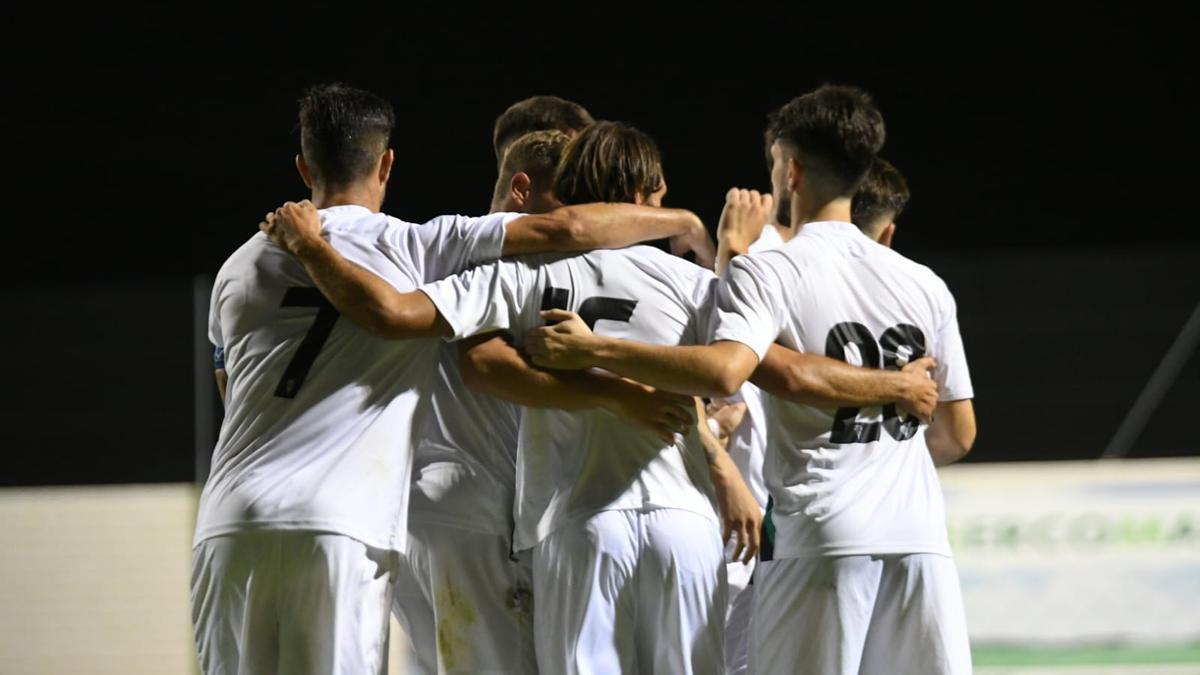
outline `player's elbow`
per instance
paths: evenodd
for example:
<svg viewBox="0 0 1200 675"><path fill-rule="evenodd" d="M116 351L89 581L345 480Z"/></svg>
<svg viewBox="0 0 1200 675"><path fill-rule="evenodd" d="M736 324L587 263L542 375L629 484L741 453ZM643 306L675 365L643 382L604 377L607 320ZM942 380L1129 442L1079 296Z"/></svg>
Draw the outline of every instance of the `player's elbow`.
<svg viewBox="0 0 1200 675"><path fill-rule="evenodd" d="M491 360L482 349L466 349L460 351L460 369L463 382L468 388L481 393L490 393L488 385L491 368Z"/></svg>
<svg viewBox="0 0 1200 675"><path fill-rule="evenodd" d="M929 450L936 466L944 466L959 461L969 454L975 442L975 433L973 429L944 434L928 440Z"/></svg>
<svg viewBox="0 0 1200 675"><path fill-rule="evenodd" d="M707 395L719 397L730 397L737 393L745 382L745 376L738 367L736 363L726 361L717 366L712 375Z"/></svg>

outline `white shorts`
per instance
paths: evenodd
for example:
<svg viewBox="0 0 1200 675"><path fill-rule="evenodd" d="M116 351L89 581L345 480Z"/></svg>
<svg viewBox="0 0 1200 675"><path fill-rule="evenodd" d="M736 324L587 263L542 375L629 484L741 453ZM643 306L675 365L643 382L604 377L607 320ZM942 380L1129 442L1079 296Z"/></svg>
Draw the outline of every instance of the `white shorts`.
<svg viewBox="0 0 1200 675"><path fill-rule="evenodd" d="M964 609L954 559L936 554L904 555L831 557L775 560L761 563L754 579L755 592L752 625L751 672L760 674L865 675L913 675L970 674L971 664Z"/></svg>
<svg viewBox="0 0 1200 675"><path fill-rule="evenodd" d="M725 630L725 659L727 675L746 675L749 671L749 638L754 590L754 585L749 583L757 563L756 558L748 565L739 562L727 563L726 568L728 583L729 602Z"/></svg>
<svg viewBox="0 0 1200 675"><path fill-rule="evenodd" d="M541 672L554 675L640 673L716 675L723 672L724 623L726 608L726 577L720 535L715 521L689 511L666 508L643 512L623 510L603 511L582 522L567 525L554 532L535 547L533 556L537 661Z"/></svg>
<svg viewBox="0 0 1200 675"><path fill-rule="evenodd" d="M191 590L193 622L201 669L207 675L303 674L365 674L386 672L391 580L398 554L373 548L343 535L278 530L248 532L210 538L199 543L193 550Z"/></svg>
<svg viewBox="0 0 1200 675"><path fill-rule="evenodd" d="M470 674L532 674L537 672L534 649L531 569L528 564L511 560L508 537L478 533L443 525L409 521L408 554L401 560L394 588L393 610L412 643L419 667L425 675Z"/></svg>

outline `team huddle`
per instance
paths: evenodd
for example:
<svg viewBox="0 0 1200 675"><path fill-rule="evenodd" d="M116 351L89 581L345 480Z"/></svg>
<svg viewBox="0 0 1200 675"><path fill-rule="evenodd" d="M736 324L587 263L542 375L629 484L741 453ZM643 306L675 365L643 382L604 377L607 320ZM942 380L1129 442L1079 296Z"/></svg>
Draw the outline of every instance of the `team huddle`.
<svg viewBox="0 0 1200 675"><path fill-rule="evenodd" d="M596 120L580 105L547 95L519 101L497 118L493 137L499 172L488 216L442 216L418 225L380 213L392 164L393 107L371 93L335 83L313 87L299 101L301 148L295 162L312 198L277 208L224 264L213 286L209 331L226 414L200 504L193 547L191 607L203 673L386 673L389 614L402 624L420 673L768 673L967 673L972 670L964 614L935 467L965 456L975 439L973 394L952 295L937 275L889 248L909 192L899 171L878 156L885 137L883 118L866 92L829 84L796 98L769 116L765 139L772 193L730 189L714 240L695 213L661 206L668 186L655 142L628 124Z"/></svg>

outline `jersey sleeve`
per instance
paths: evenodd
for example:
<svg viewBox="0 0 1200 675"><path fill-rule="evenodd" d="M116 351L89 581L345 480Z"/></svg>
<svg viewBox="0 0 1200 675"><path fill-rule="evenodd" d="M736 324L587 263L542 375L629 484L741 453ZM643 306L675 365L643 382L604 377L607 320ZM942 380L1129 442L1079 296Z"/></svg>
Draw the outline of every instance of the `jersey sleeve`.
<svg viewBox="0 0 1200 675"><path fill-rule="evenodd" d="M490 262L500 258L505 238L507 224L522 214L510 213L498 213L480 217L452 216L441 216L410 230L417 239L416 249L423 262L424 276L423 281L432 282L460 272L474 265Z"/></svg>
<svg viewBox="0 0 1200 675"><path fill-rule="evenodd" d="M783 285L774 270L760 259L757 254L734 257L725 276L717 283L715 313L713 317L710 342L723 341L736 341L750 347L761 361L782 330L782 312L786 305L782 292Z"/></svg>
<svg viewBox="0 0 1200 675"><path fill-rule="evenodd" d="M523 331L530 315L536 315L535 284L536 273L523 261L497 261L423 286L419 290L429 297L439 312L452 328L454 340L496 330Z"/></svg>
<svg viewBox="0 0 1200 675"><path fill-rule="evenodd" d="M956 302L947 289L945 295L943 320L937 334L934 357L938 363L933 374L939 389L939 401L953 401L973 398L973 389L957 318Z"/></svg>

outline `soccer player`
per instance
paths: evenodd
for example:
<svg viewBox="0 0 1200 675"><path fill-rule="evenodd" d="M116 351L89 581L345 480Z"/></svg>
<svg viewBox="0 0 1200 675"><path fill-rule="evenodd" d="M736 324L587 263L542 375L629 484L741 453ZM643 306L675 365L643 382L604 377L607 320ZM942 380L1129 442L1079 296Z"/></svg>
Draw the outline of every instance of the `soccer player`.
<svg viewBox="0 0 1200 675"><path fill-rule="evenodd" d="M573 672L589 665L604 673L639 663L667 672L722 671L720 633L725 613L712 607L719 600L722 556L699 452L687 452L611 418L530 410L524 422L518 472L518 546L534 546L539 665L547 672ZM403 338L413 331L437 330L458 335L500 327L536 325L540 306L565 304L579 309L608 330L628 334L649 334L668 342L694 341L702 325L712 274L653 249L643 248L562 258L527 259L486 266L416 293L398 294L336 256L328 247L294 246L319 285L345 313L368 325L381 320L384 333ZM652 144L634 131L606 123L586 130L572 145L579 157L563 159L555 191L568 202L575 198L657 200L665 188ZM283 227L282 239L311 239L318 228L314 215L302 205L285 205L272 227ZM638 617L654 616L654 643L648 641L647 624L618 620L640 606ZM828 359L817 359L858 381L862 372ZM679 540L687 532L700 541L711 535L712 550ZM717 456L732 476L740 480L728 459ZM630 175L615 173L613 167L634 167ZM891 380L881 373L861 380ZM601 176L610 186L593 184ZM759 508L747 494L751 509Z"/></svg>
<svg viewBox="0 0 1200 675"><path fill-rule="evenodd" d="M852 222L859 226L867 236L885 246L891 247L896 228L895 221L902 212L910 197L910 191L902 174L887 160L877 157L863 182L852 199L851 214Z"/></svg>
<svg viewBox="0 0 1200 675"><path fill-rule="evenodd" d="M419 666L427 673L536 673L533 630L531 566L527 555L518 557L512 551L516 453L520 409L510 402L467 388L462 379L475 371L462 371L458 346L441 345L430 408L424 416L414 448L413 484L410 498L408 551L399 564L392 608L410 640ZM553 176L569 137L562 131L548 130L527 133L507 147L492 205L493 212L544 213L561 205L553 195ZM502 374L510 387L520 387L527 367L523 360L514 368L506 359L507 342L496 336L497 345L482 344L472 364ZM632 403L619 413L625 416L656 412L640 398L607 399L610 404Z"/></svg>
<svg viewBox="0 0 1200 675"><path fill-rule="evenodd" d="M194 540L191 590L195 633L203 672L381 673L386 643L391 576L405 545L413 413L426 398L439 344L434 341L385 342L340 319L293 257L259 233L242 246L225 262L213 286L209 334L224 356L226 415L214 454L213 469L201 496ZM391 105L371 93L340 85L321 85L308 90L300 102L301 151L296 165L325 219L325 242L393 288L409 289L504 254L625 245L651 237L691 232L707 241L701 222L690 212L625 205L588 205L535 216L497 214L483 218L443 217L418 226L379 214L395 153L387 147L394 120Z"/></svg>
<svg viewBox="0 0 1200 675"><path fill-rule="evenodd" d="M849 222L851 199L884 140L883 118L864 91L826 85L785 105L772 117L771 132L785 166L795 237L781 248L734 258L717 294L717 316L711 344L695 347L665 347L595 335L574 316L527 335L526 347L540 365L561 368L599 367L672 391L723 396L733 393L753 372L773 341L806 352L822 353L870 368L897 368L919 356L932 354L941 401L926 435L917 420L894 404L879 408L806 406L768 396L770 431L764 474L774 505L774 561L756 575L750 670L759 673L968 673L971 666L961 594L945 530L943 501L926 442L965 452L974 441L973 394L951 294L935 273L874 242Z"/></svg>

